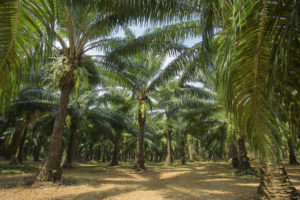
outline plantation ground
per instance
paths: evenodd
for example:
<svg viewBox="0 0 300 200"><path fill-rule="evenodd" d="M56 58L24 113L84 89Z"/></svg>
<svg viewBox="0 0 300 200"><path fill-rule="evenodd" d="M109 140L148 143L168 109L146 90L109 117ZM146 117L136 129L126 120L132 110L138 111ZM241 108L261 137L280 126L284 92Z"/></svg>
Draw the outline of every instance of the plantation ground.
<svg viewBox="0 0 300 200"><path fill-rule="evenodd" d="M34 175L38 172L39 165L31 163L25 166L9 166L6 161L0 163L0 196L2 200L38 199L45 200L43 199L64 200L68 199L85 200L161 200L167 199L178 200L206 200L210 199L217 200L236 200L251 199L256 192L259 180L256 176L237 175L228 163L224 162L204 162L188 163L186 166L178 165L170 167L166 167L161 164L155 164L147 163L148 170L144 172L135 172L130 167L131 163L123 163L122 166L112 167L107 165L94 162L83 164L77 164L73 169L64 169L64 181L61 185L50 183L41 184L36 183L32 184ZM286 166L292 181L298 190L300 190L300 166Z"/></svg>

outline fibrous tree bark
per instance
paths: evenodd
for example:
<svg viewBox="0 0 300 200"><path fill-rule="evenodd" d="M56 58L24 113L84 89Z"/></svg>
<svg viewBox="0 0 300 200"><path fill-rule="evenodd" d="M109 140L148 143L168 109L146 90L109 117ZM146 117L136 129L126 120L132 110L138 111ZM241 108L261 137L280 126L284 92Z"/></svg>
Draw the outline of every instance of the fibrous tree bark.
<svg viewBox="0 0 300 200"><path fill-rule="evenodd" d="M172 150L172 142L171 144L172 136L172 126L170 125L168 126L167 135L167 152L166 165L171 165L173 163Z"/></svg>
<svg viewBox="0 0 300 200"><path fill-rule="evenodd" d="M104 141L102 145L104 146L102 146L101 157L101 162L105 163L106 161L106 150L107 152L106 146L106 142Z"/></svg>
<svg viewBox="0 0 300 200"><path fill-rule="evenodd" d="M299 165L299 164L296 157L292 143L291 139L288 139L288 143L289 155L289 164L294 165Z"/></svg>
<svg viewBox="0 0 300 200"><path fill-rule="evenodd" d="M261 161L260 168L260 185L258 189L258 192L260 196L260 199L267 200L299 200L300 198L299 194L295 188L292 184L289 179L286 171L282 163L277 163Z"/></svg>
<svg viewBox="0 0 300 200"><path fill-rule="evenodd" d="M18 163L22 163L23 161L23 149L26 138L28 131L28 127L25 127L23 133L21 140L19 144L18 149L16 154L16 158Z"/></svg>
<svg viewBox="0 0 300 200"><path fill-rule="evenodd" d="M146 115L145 102L147 99L145 92L141 92L138 96L138 102L139 106L138 115L139 133L137 140L137 152L136 154L134 168L137 170L144 170L146 169L144 163L143 147L144 145L144 131L146 120Z"/></svg>
<svg viewBox="0 0 300 200"><path fill-rule="evenodd" d="M10 158L11 159L10 164L17 164L17 153L20 142L21 144L22 137L24 130L24 125L20 125L16 127L14 133L8 138L7 142L7 146L8 154Z"/></svg>
<svg viewBox="0 0 300 200"><path fill-rule="evenodd" d="M246 170L251 169L251 168L245 144L245 138L246 137L242 136L238 139L237 145L238 155L238 159L237 168L240 170Z"/></svg>
<svg viewBox="0 0 300 200"><path fill-rule="evenodd" d="M75 78L74 73L75 67L70 66L70 71L64 74L60 81L59 85L61 93L60 99L56 116L52 133L49 147L45 164L41 170L39 176L36 178L41 181L54 181L61 180L62 169L61 164L62 140L66 117L69 100L71 92L75 84Z"/></svg>
<svg viewBox="0 0 300 200"><path fill-rule="evenodd" d="M75 117L71 117L70 133L69 138L68 146L67 151L67 157L65 165L65 167L72 167L72 163L74 156L75 144L75 140L77 128L77 124L78 122L76 118Z"/></svg>
<svg viewBox="0 0 300 200"><path fill-rule="evenodd" d="M118 165L118 155L120 151L119 143L120 141L120 137L119 133L115 133L113 140L114 144L114 147L112 155L112 160L110 165L113 166Z"/></svg>
<svg viewBox="0 0 300 200"><path fill-rule="evenodd" d="M184 165L185 163L185 143L183 137L180 142L180 146L181 160L181 164Z"/></svg>
<svg viewBox="0 0 300 200"><path fill-rule="evenodd" d="M157 151L155 151L154 162L159 162L159 152Z"/></svg>
<svg viewBox="0 0 300 200"><path fill-rule="evenodd" d="M42 145L42 139L43 135L40 133L37 140L36 145L34 145L33 152L33 156L34 162L40 161L39 160L39 158Z"/></svg>
<svg viewBox="0 0 300 200"><path fill-rule="evenodd" d="M188 148L189 158L190 162L194 162L195 154L194 143L192 138L190 138L188 142Z"/></svg>
<svg viewBox="0 0 300 200"><path fill-rule="evenodd" d="M199 155L199 142L197 138L195 145L195 154L196 160L200 161L198 160L200 160Z"/></svg>
<svg viewBox="0 0 300 200"><path fill-rule="evenodd" d="M236 142L232 142L229 148L229 158L233 159L232 160L231 163L233 168L236 168L237 170L238 166L238 151L237 144Z"/></svg>

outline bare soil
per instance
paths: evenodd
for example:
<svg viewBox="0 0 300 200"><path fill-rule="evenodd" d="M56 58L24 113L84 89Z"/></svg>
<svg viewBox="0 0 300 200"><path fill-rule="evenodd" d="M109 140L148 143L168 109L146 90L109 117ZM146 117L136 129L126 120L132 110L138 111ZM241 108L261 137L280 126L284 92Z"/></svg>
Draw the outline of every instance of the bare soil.
<svg viewBox="0 0 300 200"><path fill-rule="evenodd" d="M226 162L194 162L184 166L180 165L166 167L161 164L147 164L148 170L143 172L137 172L132 169L128 163L115 167L109 167L108 165L96 163L78 164L73 169L63 169L64 181L61 183L33 183L34 177L39 169L24 173L10 174L0 173L0 199L7 200L49 200L65 200L69 199L84 200L163 200L167 199L178 200L240 200L253 199L257 189L259 181L259 177L252 175L237 175L234 169ZM286 166L288 172L292 181L298 190L300 190L300 166Z"/></svg>

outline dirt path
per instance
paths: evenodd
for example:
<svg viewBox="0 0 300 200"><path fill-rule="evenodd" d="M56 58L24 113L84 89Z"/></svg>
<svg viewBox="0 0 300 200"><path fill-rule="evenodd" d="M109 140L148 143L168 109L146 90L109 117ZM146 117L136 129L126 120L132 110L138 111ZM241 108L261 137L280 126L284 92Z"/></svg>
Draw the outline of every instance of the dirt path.
<svg viewBox="0 0 300 200"><path fill-rule="evenodd" d="M223 162L210 163L206 162L200 162L181 166L171 167L149 166L147 172L135 172L128 167L113 167L93 165L81 165L69 170L64 170L64 175L65 183L62 185L52 184L25 186L13 187L0 190L0 199L11 199L15 200L24 199L40 199L42 200L47 199L64 200L68 199L85 200L161 200L169 199L176 200L228 200L236 200L251 199L257 190L258 182L258 177L236 176L233 169L227 163ZM288 166L287 168L293 182L299 191L300 189L300 167L292 167ZM21 174L11 176L1 176L0 186L14 179L21 178ZM23 176L23 181L30 179L31 175Z"/></svg>

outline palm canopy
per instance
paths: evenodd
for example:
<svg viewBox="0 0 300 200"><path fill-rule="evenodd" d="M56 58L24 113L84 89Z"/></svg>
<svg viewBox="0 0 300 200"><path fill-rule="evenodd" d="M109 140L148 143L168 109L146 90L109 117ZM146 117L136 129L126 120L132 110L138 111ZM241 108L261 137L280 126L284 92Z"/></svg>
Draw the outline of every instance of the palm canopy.
<svg viewBox="0 0 300 200"><path fill-rule="evenodd" d="M57 0L53 1L43 0L28 0L24 1L16 0L5 1L0 4L1 16L1 22L3 29L0 36L0 45L1 49L0 58L0 76L1 78L0 87L2 111L9 103L11 96L15 96L19 83L18 81L25 71L28 73L33 64L37 67L40 62L51 55L51 49L54 40L58 40L63 49L62 51L63 55L71 57L77 57L89 50L97 47L104 48L105 40L102 36L118 30L122 25L148 23L166 23L175 19L186 17L193 11L184 9L185 2L172 1L160 2L149 0L138 1L136 0L116 1L106 0L96 1L79 0L75 1L65 0ZM66 35L54 33L58 26ZM69 42L64 41L65 36L69 38ZM48 49L47 54L41 51ZM33 56L34 52L38 52L37 56ZM63 30L62 25L68 29ZM97 38L99 40L93 41Z"/></svg>
<svg viewBox="0 0 300 200"><path fill-rule="evenodd" d="M247 14L243 13L242 23L237 22L242 19L236 17L230 20L218 39L218 44L222 44L218 55L220 68L220 92L226 101L227 110L233 110L234 114L234 118L238 125L242 125L242 130L249 134L250 141L255 150L260 151L261 155L266 155L268 150L264 149L279 143L280 141L276 134L275 119L276 111L273 109L275 104L279 103L276 99L284 98L285 95L283 91L289 91L283 88L290 87L295 94L298 94L297 89L287 82L282 80L288 77L293 79L294 75L287 73L273 75L284 68L290 71L296 70L284 56L292 56L297 48L294 44L297 43L297 30L294 26L296 25L293 19L293 12L290 16L286 16L282 10L278 13L276 13L280 7L284 10L289 9L294 9L293 4L285 5L279 4L267 1L263 2L249 3L245 4L249 11ZM284 41L285 35L288 31L283 26L287 22L283 19L290 20L291 31L289 40L291 49L287 49L283 45L280 51L274 43L275 36L279 34L277 39ZM272 153L267 156L280 155L277 153ZM234 32L238 25L238 32ZM285 53L278 53L284 49ZM271 91L275 89L276 93ZM275 66L281 65L280 68ZM232 24L236 24L234 28ZM235 41L232 42L233 37Z"/></svg>
<svg viewBox="0 0 300 200"><path fill-rule="evenodd" d="M40 1L30 0L23 1L17 0L12 0L8 1L1 1L0 6L1 31L0 38L0 92L1 98L0 102L2 111L5 109L12 97L16 95L20 82L25 71L28 75L30 68L39 66L37 60L44 60L49 54L52 42L54 38L53 33L55 13L55 10L58 6L58 1L38 0ZM42 50L46 50L42 54ZM35 53L39 51L39 55Z"/></svg>
<svg viewBox="0 0 300 200"><path fill-rule="evenodd" d="M172 51L180 51L188 48L183 45L170 42L173 45L169 46L164 46L159 52L155 50L144 51L140 52L128 57L122 56L123 55L111 54L109 51L99 62L104 68L104 72L111 78L112 82L121 86L129 88L133 92L133 96L134 95L143 90L146 93L150 92L156 89L158 85L168 80L171 76L167 70L168 66L174 64L171 62L166 65L165 62L168 57ZM116 46L115 49L124 48L131 45L131 41L136 38L134 34L130 29L126 28L125 31L126 38L121 41L119 46Z"/></svg>
<svg viewBox="0 0 300 200"><path fill-rule="evenodd" d="M263 141L269 144L268 139L273 138L273 143L279 142L277 136L273 134L276 127L270 129L270 125L275 123L274 113L270 107L275 104L281 102L276 100L289 96L293 102L290 107L299 108L298 96L299 92L297 67L299 60L296 55L299 50L299 24L296 19L298 14L299 1L289 1L284 3L280 1L266 1L261 2L219 1L198 1L194 6L198 13L198 17L159 28L148 34L131 41L128 45L111 52L111 57L115 54L127 55L145 49L153 48L149 44L154 41L162 43L170 40L179 41L191 37L202 37L202 41L196 44L191 48L182 52L170 67L165 69L170 74L178 74L179 71L184 70L185 77L181 79L188 79L193 73L196 68L200 68L205 74L214 73L216 66L220 66L217 77L220 95L226 99L227 111L240 114L234 114L238 126L242 126L242 130L247 133L253 147L263 155L267 154L264 148L269 145L262 145ZM291 112L294 117L300 114L295 109ZM211 62L215 57L219 62ZM210 83L212 88L216 88L216 85ZM281 155L272 153L268 155Z"/></svg>

